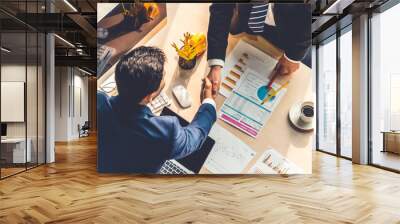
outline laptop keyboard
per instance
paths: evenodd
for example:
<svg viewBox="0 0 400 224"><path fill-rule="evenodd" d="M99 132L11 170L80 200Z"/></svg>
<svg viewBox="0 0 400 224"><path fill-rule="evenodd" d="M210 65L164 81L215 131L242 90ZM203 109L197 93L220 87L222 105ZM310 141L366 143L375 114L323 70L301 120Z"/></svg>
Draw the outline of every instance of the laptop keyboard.
<svg viewBox="0 0 400 224"><path fill-rule="evenodd" d="M167 160L160 169L159 174L189 174L188 172L177 165L173 162L169 160Z"/></svg>
<svg viewBox="0 0 400 224"><path fill-rule="evenodd" d="M98 74L101 74L106 67L109 61L115 52L115 49L107 46L106 45L102 45L98 47L97 52L97 62L98 62L97 66L97 70Z"/></svg>
<svg viewBox="0 0 400 224"><path fill-rule="evenodd" d="M169 97L163 92L161 92L159 96L158 96L151 102L147 105L151 110L154 113L156 113L160 111L165 107L170 105L171 103L171 101Z"/></svg>

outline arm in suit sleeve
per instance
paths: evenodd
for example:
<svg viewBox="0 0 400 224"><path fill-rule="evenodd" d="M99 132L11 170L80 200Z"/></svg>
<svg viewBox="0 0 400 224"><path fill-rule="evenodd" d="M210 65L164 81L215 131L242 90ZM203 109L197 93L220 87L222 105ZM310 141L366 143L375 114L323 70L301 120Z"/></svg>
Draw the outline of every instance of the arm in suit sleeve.
<svg viewBox="0 0 400 224"><path fill-rule="evenodd" d="M179 123L178 119L175 117L171 118L173 119L172 127L173 133L171 141L172 143L172 148L171 159L177 159L182 158L190 154L199 149L207 137L210 131L212 126L216 120L216 112L215 107L211 104L207 103L203 103L200 107L192 122L186 127L182 127Z"/></svg>
<svg viewBox="0 0 400 224"><path fill-rule="evenodd" d="M208 45L207 60L211 61L217 59L224 61L225 59L227 45L231 22L235 5L234 3L228 3L224 4L220 3L213 3L210 7L210 16L207 37L208 41Z"/></svg>
<svg viewBox="0 0 400 224"><path fill-rule="evenodd" d="M305 56L308 52L310 48L311 44L311 8L309 4L295 4L287 6L282 6L284 4L276 6L282 9L276 12L280 14L279 16L282 23L278 25L280 36L284 42L283 48L286 56L290 59L295 61L299 61L303 60Z"/></svg>

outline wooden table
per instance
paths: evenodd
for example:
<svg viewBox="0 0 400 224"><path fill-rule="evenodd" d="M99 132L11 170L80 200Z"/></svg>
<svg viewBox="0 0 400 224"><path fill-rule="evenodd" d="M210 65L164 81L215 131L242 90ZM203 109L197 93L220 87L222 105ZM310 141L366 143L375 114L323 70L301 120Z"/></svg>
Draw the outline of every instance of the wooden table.
<svg viewBox="0 0 400 224"><path fill-rule="evenodd" d="M152 46L156 46L164 50L167 56L166 71L166 86L164 90L173 101L170 108L184 118L188 120L192 120L201 103L200 98L202 78L207 75L209 70L205 54L198 59L195 69L189 72L180 69L178 65L178 57L175 51L171 46L171 42L178 42L182 37L184 32L200 32L207 33L209 17L209 4L180 3L169 3L167 6L167 24L147 42L140 42L137 46L143 45ZM244 170L245 174L266 149L270 147L274 148L291 161L295 163L307 173L311 173L312 163L312 151L313 133L301 133L294 130L290 125L287 118L290 107L295 103L305 101L314 101L315 97L312 90L312 82L311 69L301 63L300 69L295 72L288 87L288 90L281 102L275 110L259 135L256 140L220 120L216 121L222 126L250 146L257 154ZM192 107L185 109L181 108L178 103L173 97L171 89L178 84L184 84L190 92L193 99L193 103ZM266 41L262 37L255 40L247 40L252 44L256 46L273 57L277 58L281 55L281 51ZM227 54L232 50L240 38L247 38L242 35L238 36L229 36ZM107 79L112 81L113 77L112 71L109 75L98 82L99 87ZM218 110L220 108L225 98L219 95L216 101ZM200 173L208 173L208 171L203 167Z"/></svg>

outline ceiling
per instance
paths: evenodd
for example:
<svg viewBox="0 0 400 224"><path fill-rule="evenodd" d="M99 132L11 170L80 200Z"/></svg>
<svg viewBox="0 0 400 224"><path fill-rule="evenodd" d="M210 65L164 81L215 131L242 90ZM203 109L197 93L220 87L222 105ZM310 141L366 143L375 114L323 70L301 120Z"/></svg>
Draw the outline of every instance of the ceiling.
<svg viewBox="0 0 400 224"><path fill-rule="evenodd" d="M96 40L96 12L97 0L47 0L47 5L45 0L0 0L0 20L2 32L2 45L13 51L6 55L12 58L26 55L25 46L27 47L28 57L36 52L37 48L31 42L32 36L29 32L39 33L46 32L52 32L56 33L55 43L56 65L70 65L80 67L94 74L96 73L96 49L97 45ZM26 38L28 42L28 46L25 42ZM23 34L28 31L27 35Z"/></svg>
<svg viewBox="0 0 400 224"><path fill-rule="evenodd" d="M362 13L373 10L378 7L387 2L389 0L306 0L305 2L311 4L313 16L312 23L312 33L313 43L318 43L323 40L335 33L339 30L351 24L353 17L356 17Z"/></svg>
<svg viewBox="0 0 400 224"><path fill-rule="evenodd" d="M27 33L25 36L25 33L1 33L1 42L2 46L11 51L7 53L2 51L2 62L9 63L34 63L36 64L38 62L37 59L41 60L44 55L45 44L43 39L44 35L36 33Z"/></svg>

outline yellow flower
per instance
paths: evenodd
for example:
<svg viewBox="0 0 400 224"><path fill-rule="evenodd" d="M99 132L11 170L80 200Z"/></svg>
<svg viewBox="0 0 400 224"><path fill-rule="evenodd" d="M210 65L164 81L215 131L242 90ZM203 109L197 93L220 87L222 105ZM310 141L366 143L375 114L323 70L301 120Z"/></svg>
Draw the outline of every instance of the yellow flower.
<svg viewBox="0 0 400 224"><path fill-rule="evenodd" d="M180 41L183 43L183 46L179 48L175 43L172 43L172 45L175 49L180 57L184 58L186 60L191 60L205 52L206 48L206 38L204 34L202 33L194 33L192 34L188 32L187 32L185 33L184 34L184 39Z"/></svg>

